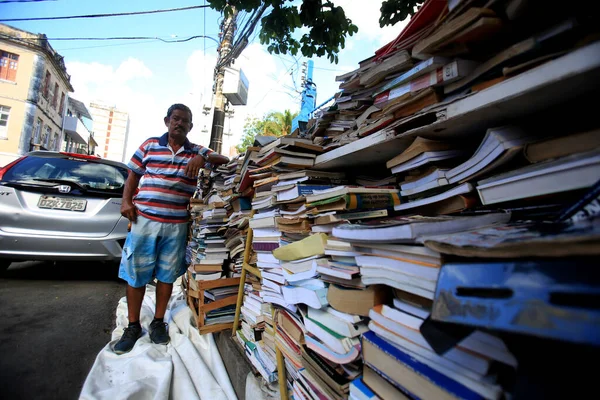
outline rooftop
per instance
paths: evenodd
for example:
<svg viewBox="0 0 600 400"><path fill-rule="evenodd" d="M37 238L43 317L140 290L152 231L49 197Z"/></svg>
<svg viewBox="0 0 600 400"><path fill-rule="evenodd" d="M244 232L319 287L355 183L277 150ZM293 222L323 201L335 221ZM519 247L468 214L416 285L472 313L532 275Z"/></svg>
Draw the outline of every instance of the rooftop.
<svg viewBox="0 0 600 400"><path fill-rule="evenodd" d="M26 31L4 24L0 24L0 41L5 41L17 46L22 46L43 52L47 56L64 79L70 91L74 91L74 90L70 82L70 76L67 72L64 61L64 57L54 50L50 44L45 34L37 34Z"/></svg>
<svg viewBox="0 0 600 400"><path fill-rule="evenodd" d="M93 119L84 103L74 98L70 97L69 96L68 102L69 100L69 105L72 109L72 110L76 112L80 115L89 119Z"/></svg>

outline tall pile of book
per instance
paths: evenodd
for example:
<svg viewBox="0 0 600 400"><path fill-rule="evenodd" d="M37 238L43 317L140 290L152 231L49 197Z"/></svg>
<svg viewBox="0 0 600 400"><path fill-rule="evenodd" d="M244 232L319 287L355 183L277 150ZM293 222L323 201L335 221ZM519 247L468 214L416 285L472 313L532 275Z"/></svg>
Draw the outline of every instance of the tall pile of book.
<svg viewBox="0 0 600 400"><path fill-rule="evenodd" d="M203 170L199 180L197 192L190 202L192 219L188 244L191 255L188 270L196 280L212 280L221 278L229 260L229 250L225 245L222 226L228 222L228 217L226 207L227 203L219 196L215 182L222 181L221 174Z"/></svg>
<svg viewBox="0 0 600 400"><path fill-rule="evenodd" d="M221 228L225 239L225 246L229 251L229 267L227 270L227 277L239 277L241 273L244 252L248 226L248 222L251 214L251 206L249 197L242 197L235 189L241 178L240 173L244 159L238 156L233 158L227 165L220 166L215 172L215 176L222 176L223 183L218 188L218 194L225 204L228 217L227 223Z"/></svg>
<svg viewBox="0 0 600 400"><path fill-rule="evenodd" d="M237 192L251 198L254 215L248 225L254 230L250 263L260 268L262 279L247 287L240 335L273 351L273 344L284 353L289 392L301 399L344 398L500 399L512 396L525 352L516 353L505 339L509 333L600 347L598 331L600 316L591 299L600 295L600 278L592 269L600 250L600 128L589 101L599 95L598 85L592 95L552 108L516 118L507 113L501 121L471 126L466 118L446 136L443 131L414 136L410 131L445 117L437 105L471 101L473 93L486 91L501 110L504 97L518 96L518 92L505 93L511 79L530 72L531 79L543 80L547 69L578 52L589 55L568 66L574 71L593 71L600 77L598 17L584 8L549 10L534 1L453 1L427 0L398 37L344 77L335 104L308 125L312 140L288 137L251 147L242 158ZM318 155L382 130L404 137L394 157L379 160L386 173L376 168L358 170L349 162L330 171L319 170ZM565 121L555 117L557 111L575 116ZM473 108L472 120L485 121Z"/></svg>
<svg viewBox="0 0 600 400"><path fill-rule="evenodd" d="M248 276L244 286L244 290L243 305L240 311L241 315L241 324L240 329L236 331L236 336L238 340L243 347L247 356L251 363L268 384L277 381L277 370L276 351L274 337L273 309L271 304L262 300L264 299L260 296L261 286L260 281L252 276Z"/></svg>
<svg viewBox="0 0 600 400"><path fill-rule="evenodd" d="M190 202L191 222L186 258L188 269L185 280L185 287L187 288L188 302L193 309L199 329L210 331L211 325L224 327L234 321L235 306L232 302L238 291L238 283L224 279L239 277L250 210L237 209L233 192L239 160L235 157L231 162L215 169L209 166L201 171L196 192ZM199 282L214 281L210 288L204 288ZM204 306L208 306L211 310L204 312ZM218 284L221 279L224 284Z"/></svg>

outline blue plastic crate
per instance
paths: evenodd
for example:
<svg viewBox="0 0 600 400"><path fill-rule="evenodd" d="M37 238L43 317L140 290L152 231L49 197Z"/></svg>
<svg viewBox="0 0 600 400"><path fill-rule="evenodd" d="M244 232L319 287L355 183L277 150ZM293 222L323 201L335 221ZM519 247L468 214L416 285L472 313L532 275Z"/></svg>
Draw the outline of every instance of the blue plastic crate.
<svg viewBox="0 0 600 400"><path fill-rule="evenodd" d="M442 267L438 280L432 315L434 320L539 336L586 344L600 345L600 264L597 259L548 260L507 262L449 263Z"/></svg>

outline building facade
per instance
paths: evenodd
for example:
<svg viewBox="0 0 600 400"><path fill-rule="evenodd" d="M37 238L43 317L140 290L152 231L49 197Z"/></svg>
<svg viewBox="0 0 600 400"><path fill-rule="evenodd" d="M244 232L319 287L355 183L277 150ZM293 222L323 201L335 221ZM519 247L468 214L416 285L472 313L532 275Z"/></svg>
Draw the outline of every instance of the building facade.
<svg viewBox="0 0 600 400"><path fill-rule="evenodd" d="M64 118L64 130L65 134L62 147L62 151L82 154L95 155L97 146L92 129L93 125L93 118L90 114L84 103L69 96L67 108L67 112Z"/></svg>
<svg viewBox="0 0 600 400"><path fill-rule="evenodd" d="M60 150L63 145L63 119L66 109L68 94L73 91L65 66L63 57L51 47L45 35L35 34L0 24L0 166L4 166L30 150Z"/></svg>
<svg viewBox="0 0 600 400"><path fill-rule="evenodd" d="M98 145L96 149L96 154L103 158L123 162L127 162L126 158L126 149L129 132L130 119L127 112L119 110L115 107L97 103L90 103L89 110L93 119L93 124L94 138Z"/></svg>

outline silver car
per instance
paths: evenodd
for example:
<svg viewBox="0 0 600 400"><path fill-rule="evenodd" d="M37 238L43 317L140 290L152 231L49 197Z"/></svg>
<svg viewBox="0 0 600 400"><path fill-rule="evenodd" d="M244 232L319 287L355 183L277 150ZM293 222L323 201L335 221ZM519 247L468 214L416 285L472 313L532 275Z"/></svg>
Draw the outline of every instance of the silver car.
<svg viewBox="0 0 600 400"><path fill-rule="evenodd" d="M6 270L13 261L38 260L82 260L119 261L127 233L128 221L120 215L121 198L128 171L127 166L123 163L105 160L95 156L47 151L33 151L0 169L0 272Z"/></svg>

